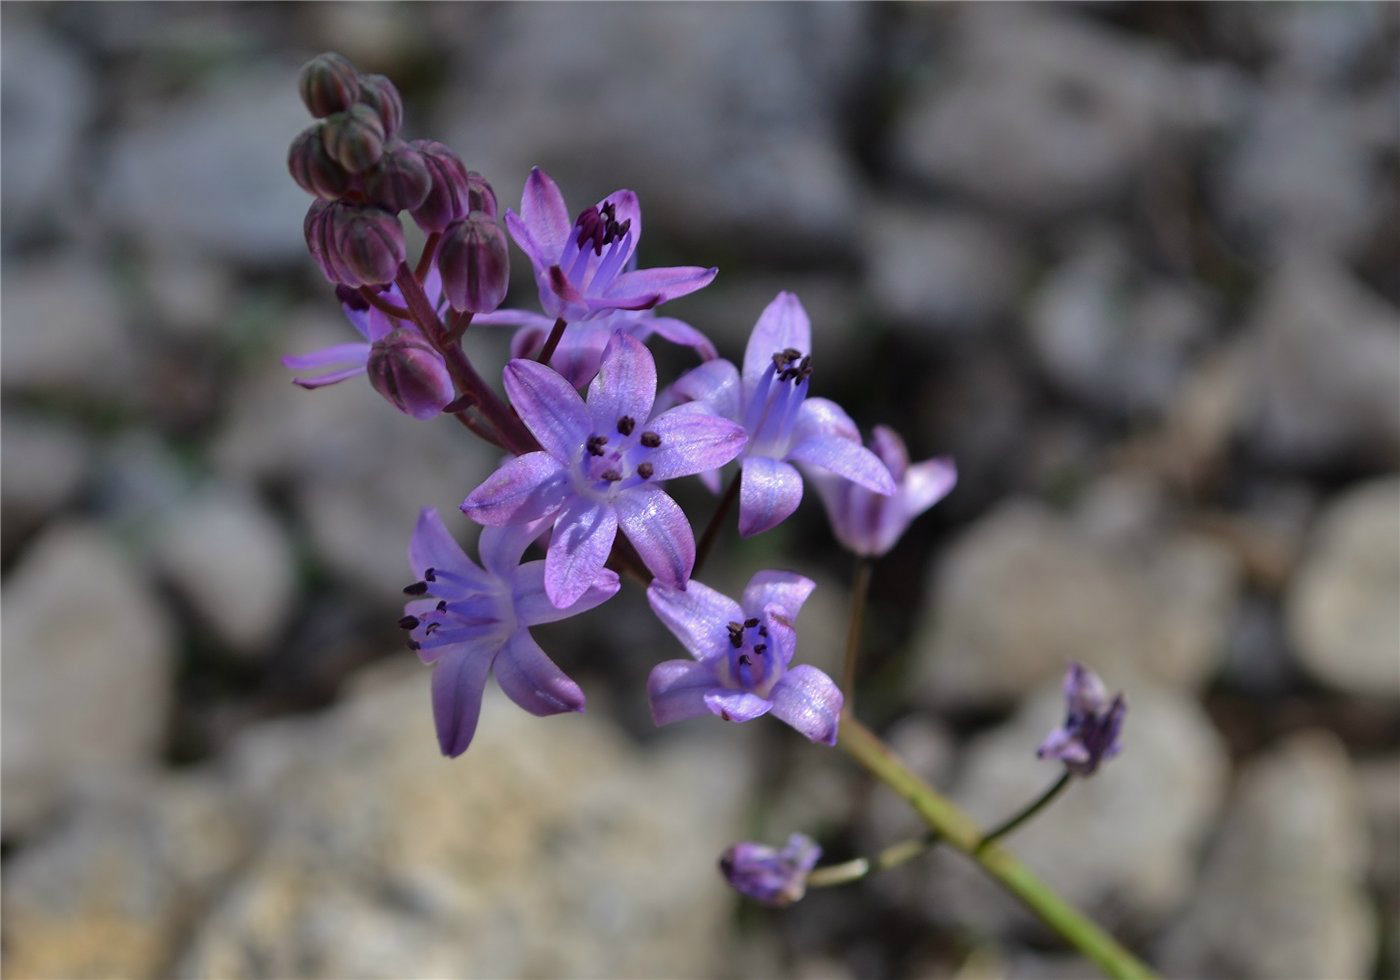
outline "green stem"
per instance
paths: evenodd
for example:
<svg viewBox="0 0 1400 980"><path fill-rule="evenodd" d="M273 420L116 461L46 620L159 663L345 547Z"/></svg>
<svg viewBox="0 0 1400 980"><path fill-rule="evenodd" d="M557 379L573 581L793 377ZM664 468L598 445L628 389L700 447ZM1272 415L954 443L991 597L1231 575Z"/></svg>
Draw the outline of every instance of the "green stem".
<svg viewBox="0 0 1400 980"><path fill-rule="evenodd" d="M858 858L839 864L815 868L808 877L806 885L810 888L829 887L853 882L904 863L920 855L934 846L940 840L936 833L930 832L918 838L908 839L885 848L872 858Z"/></svg>
<svg viewBox="0 0 1400 980"><path fill-rule="evenodd" d="M905 799L942 840L967 855L1069 943L1113 978L1142 978L1154 976L1148 967L1093 922L1067 903L997 841L983 843L984 835L974 820L913 773L874 734L852 716L843 718L838 745L855 761Z"/></svg>
<svg viewBox="0 0 1400 980"><path fill-rule="evenodd" d="M853 578L851 608L841 690L843 695L843 712L848 715L854 711L856 664L863 622L863 614L867 601L873 566L871 559L863 556L857 556Z"/></svg>
<svg viewBox="0 0 1400 980"><path fill-rule="evenodd" d="M994 842L1008 835L1029 820L1050 803L1070 784L1072 777L1069 771L1065 771L1060 778L1035 800L1020 811L986 834L976 848L979 853Z"/></svg>

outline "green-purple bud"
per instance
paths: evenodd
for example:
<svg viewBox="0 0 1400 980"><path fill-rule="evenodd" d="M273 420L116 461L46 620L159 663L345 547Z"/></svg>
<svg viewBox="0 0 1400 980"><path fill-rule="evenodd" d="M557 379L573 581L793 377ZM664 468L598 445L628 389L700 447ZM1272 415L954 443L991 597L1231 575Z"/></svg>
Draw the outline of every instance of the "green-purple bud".
<svg viewBox="0 0 1400 980"><path fill-rule="evenodd" d="M487 313L495 310L504 299L509 283L509 256L505 237L496 223L483 212L473 212L463 220L449 226L439 247L437 260L445 294L452 308L459 312Z"/></svg>
<svg viewBox="0 0 1400 980"><path fill-rule="evenodd" d="M321 125L321 134L324 147L331 157L352 174L358 174L373 166L382 156L385 140L384 131L378 115L370 106L355 103L349 110L331 115Z"/></svg>
<svg viewBox="0 0 1400 980"><path fill-rule="evenodd" d="M422 204L410 212L413 219L425 232L442 232L452 223L465 217L469 213L470 179L465 167L453 151L442 143L431 140L415 140L410 145L421 153L432 177L432 188Z"/></svg>
<svg viewBox="0 0 1400 980"><path fill-rule="evenodd" d="M498 219L497 199L493 189L487 180L479 173L475 171L467 171L468 183L467 200L469 212L483 212L493 221Z"/></svg>
<svg viewBox="0 0 1400 980"><path fill-rule="evenodd" d="M359 101L375 110L380 120L386 139L394 139L402 124L403 114L402 101L397 89L389 78L381 74L366 74L359 77L360 88Z"/></svg>
<svg viewBox="0 0 1400 980"><path fill-rule="evenodd" d="M364 175L365 192L371 201L393 212L414 209L423 203L432 187L432 178L421 154L401 141L391 141L379 162Z"/></svg>
<svg viewBox="0 0 1400 980"><path fill-rule="evenodd" d="M339 204L333 216L334 227L332 235L335 249L351 273L359 279L359 284L383 285L392 282L400 266L405 260L405 246L401 224L396 215L381 208L370 206L356 206Z"/></svg>
<svg viewBox="0 0 1400 980"><path fill-rule="evenodd" d="M353 179L325 150L320 132L321 125L317 123L305 130L294 139L289 149L288 168L295 181L307 192L327 200L335 200L345 195L352 187Z"/></svg>
<svg viewBox="0 0 1400 980"><path fill-rule="evenodd" d="M438 415L455 397L454 385L442 356L417 331L399 328L373 344L367 364L367 372L371 385L387 400L402 412L418 419L427 419Z"/></svg>
<svg viewBox="0 0 1400 980"><path fill-rule="evenodd" d="M349 206L317 198L310 207L304 221L304 233L309 251L326 278L331 282L357 288L363 282L348 266L341 254L335 240L336 219L339 212Z"/></svg>
<svg viewBox="0 0 1400 980"><path fill-rule="evenodd" d="M323 118L350 108L361 95L361 83L354 67L344 56L330 51L313 57L302 67L299 77L299 90L303 101L314 117Z"/></svg>

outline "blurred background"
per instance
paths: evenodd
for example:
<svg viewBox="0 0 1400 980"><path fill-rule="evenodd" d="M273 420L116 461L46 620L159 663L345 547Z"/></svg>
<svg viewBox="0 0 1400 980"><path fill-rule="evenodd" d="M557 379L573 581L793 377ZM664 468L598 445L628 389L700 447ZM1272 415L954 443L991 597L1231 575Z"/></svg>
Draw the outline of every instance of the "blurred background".
<svg viewBox="0 0 1400 980"><path fill-rule="evenodd" d="M652 663L684 655L634 591L539 638L589 694L587 714L535 720L492 693L468 755L446 763L432 739L426 671L397 635L408 538L419 506L437 505L469 545L475 533L453 508L497 461L455 425L399 416L359 379L314 393L293 388L278 358L355 338L301 241L307 198L285 173L286 145L310 121L295 92L300 62L328 48L395 80L406 98L405 136L444 139L513 206L531 164L553 173L575 210L620 186L639 191L647 220L641 263L719 265L715 285L669 307L737 360L754 319L779 288L796 290L814 319L814 393L837 398L862 425L895 425L917 458L953 454L961 483L876 569L858 710L927 777L988 823L1027 802L1058 774L1032 752L1057 715L1065 659L1084 659L1129 699L1125 753L1012 840L1030 865L1170 976L1363 978L1396 975L1400 848L1400 7L1386 5L60 4L3 6L3 966L17 977L1079 977L1093 972L960 860L939 855L777 913L739 902L713 869L729 842L810 833L839 861L919 831L907 808L845 760L775 724L650 726L643 687ZM794 567L820 582L802 620L801 659L838 673L850 568L813 497L778 531L747 543L726 535L703 579L735 590L759 567ZM467 347L488 378L498 377L506 335L476 329ZM536 306L527 264L516 251L512 305ZM696 485L677 489L698 527L714 505ZM655 344L665 372L688 366L690 354Z"/></svg>

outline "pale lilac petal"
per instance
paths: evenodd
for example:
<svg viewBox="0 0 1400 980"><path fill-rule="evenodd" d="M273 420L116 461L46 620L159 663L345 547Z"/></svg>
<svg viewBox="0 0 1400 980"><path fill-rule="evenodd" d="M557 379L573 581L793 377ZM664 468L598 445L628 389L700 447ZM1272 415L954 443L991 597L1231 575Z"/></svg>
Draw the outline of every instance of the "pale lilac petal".
<svg viewBox="0 0 1400 980"><path fill-rule="evenodd" d="M574 500L569 503L556 521L553 536L546 557L545 582L546 594L556 607L565 608L579 600L597 578L610 553L618 526L617 513L612 506Z"/></svg>
<svg viewBox="0 0 1400 980"><path fill-rule="evenodd" d="M957 476L956 467L951 457L938 457L911 466L906 470L905 477L898 490L899 506L910 519L921 514L946 496L956 486Z"/></svg>
<svg viewBox="0 0 1400 980"><path fill-rule="evenodd" d="M439 660L434 668L431 685L434 717L440 747L443 754L450 757L460 756L470 744L478 723L484 686L493 657L477 651L462 651L456 655Z"/></svg>
<svg viewBox="0 0 1400 980"><path fill-rule="evenodd" d="M492 526L522 523L539 519L557 510L565 498L568 486L567 475L562 465L547 452L536 451L508 460L466 498L459 509L477 523Z"/></svg>
<svg viewBox="0 0 1400 980"><path fill-rule="evenodd" d="M742 426L710 413L708 407L698 403L688 403L657 416L646 427L661 437L661 444L645 458L654 466L653 479L660 481L716 469L736 458L746 444L747 436Z"/></svg>
<svg viewBox="0 0 1400 980"><path fill-rule="evenodd" d="M317 388L332 385L340 382L366 373L366 366L357 366L307 378L295 378L291 380L293 384L308 390L313 390Z"/></svg>
<svg viewBox="0 0 1400 980"><path fill-rule="evenodd" d="M616 573L606 568L600 571L585 593L575 602L563 609L558 608L549 600L545 590L545 561L534 561L522 564L512 578L512 591L517 619L522 625L531 626L558 621L594 609L613 596L620 590L620 582Z"/></svg>
<svg viewBox="0 0 1400 980"><path fill-rule="evenodd" d="M671 588L654 581L647 589L647 598L655 615L698 661L727 657L729 647L726 624L745 620L744 610L732 599L698 581L691 580L684 590Z"/></svg>
<svg viewBox="0 0 1400 980"><path fill-rule="evenodd" d="M555 182L540 168L534 167L528 177L523 190L520 216L530 239L537 248L544 265L559 262L573 225L562 193Z"/></svg>
<svg viewBox="0 0 1400 980"><path fill-rule="evenodd" d="M1086 766L1091 760L1090 753L1075 735L1062 728L1057 728L1046 737L1037 750L1037 757L1043 759L1055 759L1077 767Z"/></svg>
<svg viewBox="0 0 1400 980"><path fill-rule="evenodd" d="M774 702L750 692L716 688L706 692L704 696L704 704L710 712L726 721L741 723L753 720L767 713L774 708Z"/></svg>
<svg viewBox="0 0 1400 980"><path fill-rule="evenodd" d="M907 447L896 431L883 425L878 425L873 428L869 447L885 464L896 482L902 481L910 463Z"/></svg>
<svg viewBox="0 0 1400 980"><path fill-rule="evenodd" d="M792 443L797 444L819 436L828 435L859 444L861 440L858 426L839 405L825 398L806 398L800 407L792 430Z"/></svg>
<svg viewBox="0 0 1400 980"><path fill-rule="evenodd" d="M827 470L882 495L894 494L896 487L887 468L874 453L854 442L836 436L818 435L794 445L788 454L788 459Z"/></svg>
<svg viewBox="0 0 1400 980"><path fill-rule="evenodd" d="M559 253L550 251L535 240L526 221L512 210L506 209L504 216L504 223L512 238L529 259L536 275L542 293L547 287L540 277L545 270L558 261Z"/></svg>
<svg viewBox="0 0 1400 980"><path fill-rule="evenodd" d="M789 347L805 355L811 353L810 320L797 295L784 290L763 311L754 327L747 345L743 365L743 380L746 391L752 391L767 368L773 363L772 355Z"/></svg>
<svg viewBox="0 0 1400 980"><path fill-rule="evenodd" d="M709 492L714 495L718 495L721 491L722 486L721 471L717 469L713 469L697 474L702 483Z"/></svg>
<svg viewBox="0 0 1400 980"><path fill-rule="evenodd" d="M368 360L372 345L364 343L349 343L325 348L308 354L284 356L281 360L282 364L292 370L300 371L340 365L350 366L355 365L362 369Z"/></svg>
<svg viewBox="0 0 1400 980"><path fill-rule="evenodd" d="M586 406L576 390L553 369L532 360L514 359L506 365L503 375L505 388L522 421L544 449L562 461L569 461L579 454L589 433L589 416Z"/></svg>
<svg viewBox="0 0 1400 980"><path fill-rule="evenodd" d="M741 389L738 369L728 360L711 360L683 374L668 390L668 398L678 404L696 402L704 404L717 414L732 420L738 420L741 410Z"/></svg>
<svg viewBox="0 0 1400 980"><path fill-rule="evenodd" d="M408 555L410 566L417 577L423 578L428 569L448 569L458 573L471 572L484 577L483 573L468 557L447 529L436 508L428 507L421 510L409 547Z"/></svg>
<svg viewBox="0 0 1400 980"><path fill-rule="evenodd" d="M536 520L504 526L489 526L483 527L478 544L478 553L483 567L497 577L507 581L514 575L527 548L552 522L548 516Z"/></svg>
<svg viewBox="0 0 1400 980"><path fill-rule="evenodd" d="M705 694L716 687L717 682L713 673L706 665L690 661L674 660L660 663L653 668L648 679L647 688L653 722L660 726L705 715L708 711L704 698Z"/></svg>
<svg viewBox="0 0 1400 980"><path fill-rule="evenodd" d="M663 267L628 272L618 275L607 288L602 298L609 304L625 309L646 308L630 304L648 295L657 297L650 305L654 306L694 292L708 285L716 276L718 268L686 267Z"/></svg>
<svg viewBox="0 0 1400 980"><path fill-rule="evenodd" d="M815 667L803 664L787 671L772 690L773 714L811 740L825 745L834 745L837 740L840 715L844 700L842 694L830 677Z"/></svg>
<svg viewBox="0 0 1400 980"><path fill-rule="evenodd" d="M692 348L707 362L717 357L717 351L713 343L701 331L689 324L675 318L655 316L643 316L628 318L627 329L641 340L652 334L659 336L671 343Z"/></svg>
<svg viewBox="0 0 1400 980"><path fill-rule="evenodd" d="M614 332L608 340L596 375L589 387L587 405L592 421L593 432L615 438L619 419L629 417L638 425L643 425L649 419L656 391L657 376L653 357L640 341L622 332Z"/></svg>
<svg viewBox="0 0 1400 980"><path fill-rule="evenodd" d="M794 512L801 501L803 488L801 477L795 468L785 462L765 457L749 457L742 460L739 527L741 536L748 537L761 533L778 525Z"/></svg>
<svg viewBox="0 0 1400 980"><path fill-rule="evenodd" d="M520 309L504 308L487 313L474 314L471 322L471 326L497 326L521 328L532 327L548 331L553 325L553 319L542 314Z"/></svg>
<svg viewBox="0 0 1400 980"><path fill-rule="evenodd" d="M790 624L796 619L803 605L815 587L814 581L796 573L784 571L763 570L753 576L744 590L741 602L743 608L750 616L759 614L769 607L776 607Z"/></svg>
<svg viewBox="0 0 1400 980"><path fill-rule="evenodd" d="M797 641L797 633L789 618L781 610L778 606L770 606L762 611L769 634L769 644L784 667L791 663L796 651Z"/></svg>
<svg viewBox="0 0 1400 980"><path fill-rule="evenodd" d="M619 525L648 569L664 585L680 588L688 582L695 558L695 543L692 529L683 511L665 491L653 484L641 484L618 495L614 501Z"/></svg>
<svg viewBox="0 0 1400 980"><path fill-rule="evenodd" d="M520 707L537 716L545 716L574 711L583 711L586 699L579 686L550 659L523 627L511 636L495 659L494 674L502 690Z"/></svg>

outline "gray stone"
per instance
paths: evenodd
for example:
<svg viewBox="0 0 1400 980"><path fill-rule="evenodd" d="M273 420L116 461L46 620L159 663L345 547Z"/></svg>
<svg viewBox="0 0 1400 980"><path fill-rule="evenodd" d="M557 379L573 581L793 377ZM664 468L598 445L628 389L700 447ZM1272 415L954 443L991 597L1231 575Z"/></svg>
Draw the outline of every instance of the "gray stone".
<svg viewBox="0 0 1400 980"><path fill-rule="evenodd" d="M1400 797L1400 755L1393 755L1359 763L1357 769L1358 784L1370 827L1372 844L1369 871L1370 884L1379 891L1383 902L1395 903L1400 900L1400 808L1396 805Z"/></svg>
<svg viewBox="0 0 1400 980"><path fill-rule="evenodd" d="M164 613L140 576L98 528L73 523L51 527L33 544L7 578L3 599L4 682L3 689L3 827L6 837L33 829L79 781L99 773L119 772L156 758L164 738L174 653L171 630Z"/></svg>
<svg viewBox="0 0 1400 980"><path fill-rule="evenodd" d="M1182 917L1161 943L1162 963L1172 974L1205 977L1360 977L1369 975L1376 947L1376 924L1364 890L1367 845L1365 822L1351 768L1342 745L1329 732L1315 731L1294 736L1257 760L1242 773L1219 834L1205 860L1201 881Z"/></svg>
<svg viewBox="0 0 1400 980"><path fill-rule="evenodd" d="M1400 593L1400 480L1389 478L1361 485L1331 502L1318 519L1310 545L1289 589L1287 604L1288 633L1304 666L1322 682L1356 696L1400 698L1400 608L1395 599Z"/></svg>
<svg viewBox="0 0 1400 980"><path fill-rule="evenodd" d="M233 340L232 329L243 324L230 313L235 309L235 285L226 267L205 257L188 253L153 254L143 265L144 286L160 325L173 336L207 342L225 332Z"/></svg>
<svg viewBox="0 0 1400 980"><path fill-rule="evenodd" d="M3 535L7 544L64 508L78 491L87 467L88 443L78 430L64 423L7 409L0 424L3 465L0 469L0 509L3 513Z"/></svg>
<svg viewBox="0 0 1400 980"><path fill-rule="evenodd" d="M1280 7L1274 12L1231 10L1241 20L1247 18L1273 57L1268 76L1313 83L1342 85L1370 58L1382 51L1388 38L1393 40L1396 31L1393 17L1388 24L1384 6L1364 4L1302 4Z"/></svg>

